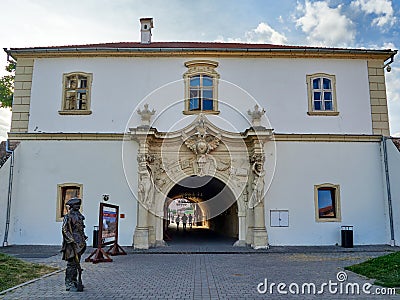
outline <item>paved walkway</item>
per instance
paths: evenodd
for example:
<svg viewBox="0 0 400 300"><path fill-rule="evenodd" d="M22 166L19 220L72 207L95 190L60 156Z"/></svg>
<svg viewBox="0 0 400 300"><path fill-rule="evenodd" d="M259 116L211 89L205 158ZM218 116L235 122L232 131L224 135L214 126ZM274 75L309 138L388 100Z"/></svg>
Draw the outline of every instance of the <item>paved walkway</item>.
<svg viewBox="0 0 400 300"><path fill-rule="evenodd" d="M211 237L206 241L201 239L202 234L192 235L187 233L174 236L167 247L151 249L147 251L137 251L130 247L123 247L129 255L113 257L114 262L94 264L82 262L85 289L83 293L74 293L66 292L63 285L64 275L63 271L41 279L0 296L1 299L175 299L382 299L399 299L400 295L389 296L375 295L348 295L344 294L346 283L354 283L360 285L373 282L342 269L346 266L360 262L372 257L380 256L399 249L387 246L362 246L346 249L339 247L273 247L266 251L258 251L248 248L231 247L231 239L225 239L218 242ZM5 252L25 260L65 267L65 262L61 261L58 246L11 246L4 248L0 248L0 252ZM314 283L319 291L324 286L324 293L320 295L301 294L293 296L288 287L291 283L294 292L297 284L301 290L302 283ZM334 294L330 294L327 286L322 285L330 280L340 288L340 282L337 278L338 271L348 278L342 282L343 294L339 290ZM272 283L276 284L272 289L273 293L260 294L256 287L266 279L270 288ZM289 294L278 294L277 283L287 283L285 290ZM373 294L378 287L373 285L369 290ZM92 249L88 249L86 258ZM264 290L265 283L259 289Z"/></svg>

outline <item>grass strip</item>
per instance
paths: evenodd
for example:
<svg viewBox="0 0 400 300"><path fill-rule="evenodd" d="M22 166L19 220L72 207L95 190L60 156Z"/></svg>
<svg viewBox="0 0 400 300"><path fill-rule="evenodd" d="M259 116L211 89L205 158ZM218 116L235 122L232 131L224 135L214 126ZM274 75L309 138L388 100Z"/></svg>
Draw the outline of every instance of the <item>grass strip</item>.
<svg viewBox="0 0 400 300"><path fill-rule="evenodd" d="M400 287L400 251L393 253L387 255L374 258L366 261L362 263L346 267L345 269L367 277L375 280L374 284L386 287Z"/></svg>
<svg viewBox="0 0 400 300"><path fill-rule="evenodd" d="M8 255L0 253L0 292L10 288L33 279L37 278L54 271L58 270L57 268L44 265L37 264L26 262Z"/></svg>

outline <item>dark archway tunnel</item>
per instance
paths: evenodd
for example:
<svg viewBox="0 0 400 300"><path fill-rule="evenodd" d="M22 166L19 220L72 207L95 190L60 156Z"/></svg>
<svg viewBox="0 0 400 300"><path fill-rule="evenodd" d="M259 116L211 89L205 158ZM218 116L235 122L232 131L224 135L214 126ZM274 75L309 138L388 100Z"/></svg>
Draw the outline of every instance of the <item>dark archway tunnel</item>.
<svg viewBox="0 0 400 300"><path fill-rule="evenodd" d="M187 237L186 241L193 241L197 237L205 241L218 239L221 236L221 240L225 237L233 239L237 239L239 230L237 209L237 203L234 195L230 189L220 180L214 177L206 176L201 177L197 176L191 176L182 180L173 187L168 194L165 204L165 215L164 238L173 239L180 232L176 230L175 218L177 214L184 215L184 209L169 209L170 205L175 201L180 201L184 207L186 202L188 207L194 207L193 211L195 215L194 218L195 222L193 228L188 228L184 233L181 226L180 236L182 240L183 233ZM172 211L177 211L173 216L169 215Z"/></svg>

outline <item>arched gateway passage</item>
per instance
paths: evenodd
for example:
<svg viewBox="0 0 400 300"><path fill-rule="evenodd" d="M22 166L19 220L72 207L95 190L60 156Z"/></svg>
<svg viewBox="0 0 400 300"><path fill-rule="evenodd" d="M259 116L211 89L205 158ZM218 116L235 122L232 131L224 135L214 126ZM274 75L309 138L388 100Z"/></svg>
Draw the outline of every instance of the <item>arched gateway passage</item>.
<svg viewBox="0 0 400 300"><path fill-rule="evenodd" d="M165 201L164 212L164 240L173 239L175 235L176 225L170 226L174 221L177 215L183 216L183 211L174 211L171 217L171 210L167 209L173 201L177 199L184 199L194 204L193 207L195 207L193 217L196 225L192 231L187 231L186 237L189 242L192 237L190 233L194 235L199 232L198 227L200 224L202 238L206 238L205 233L209 232L210 238L214 238L216 234L227 237L233 238L237 240L239 236L239 230L238 207L236 199L232 191L220 180L214 177L208 176L199 177L194 175L186 178L177 183L170 191Z"/></svg>
<svg viewBox="0 0 400 300"><path fill-rule="evenodd" d="M264 144L272 138L272 130L259 126L250 128L242 132L229 132L218 127L209 121L205 115L200 114L192 123L178 131L170 132L159 132L154 128L147 125L130 129L131 138L138 143L137 166L137 183L138 207L137 222L134 234L134 247L138 249L146 249L153 246L164 245L166 225L168 221L167 208L174 199L185 199L195 203L199 206L206 225L211 230L234 238L236 245L250 245L256 248L264 248L268 246L268 240L265 224L264 199L265 183L265 164Z"/></svg>

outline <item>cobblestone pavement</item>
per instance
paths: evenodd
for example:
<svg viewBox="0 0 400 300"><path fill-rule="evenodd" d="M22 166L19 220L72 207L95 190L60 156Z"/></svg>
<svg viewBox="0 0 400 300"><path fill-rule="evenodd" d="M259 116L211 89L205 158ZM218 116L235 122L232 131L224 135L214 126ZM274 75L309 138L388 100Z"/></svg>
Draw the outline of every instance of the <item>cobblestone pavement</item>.
<svg viewBox="0 0 400 300"><path fill-rule="evenodd" d="M202 247L195 243L186 244L170 243L170 246L154 250L137 252L130 247L124 247L128 254L113 257L114 262L94 264L83 262L82 266L84 270L83 277L85 288L82 293L66 292L63 285L64 275L63 271L54 274L0 295L0 299L175 299L376 299L399 299L400 295L367 295L362 293L351 295L345 295L345 283L357 283L362 288L362 284L374 282L342 269L346 266L360 262L372 257L380 256L399 249L386 246L368 246L345 249L338 247L274 247L266 251L257 251L247 248L237 248L227 244L210 242L210 245ZM6 248L0 248L0 252L6 252L29 261L65 267L60 254L54 255L60 247L48 246L14 246ZM303 294L295 295L290 292L288 287L292 282L301 288L303 283L314 283L319 291L323 283L341 283L337 278L338 272L345 272L348 277L343 283L343 293L330 294L327 285L322 295ZM256 286L266 280L267 278L269 288L274 282L273 293L259 294ZM289 294L278 294L277 283L287 283L285 290ZM374 294L378 286L372 286L369 290ZM84 257L89 256L91 248ZM292 285L292 290L295 290L296 285ZM208 254L203 251L207 247ZM265 285L259 287L264 290ZM40 251L41 247L47 250Z"/></svg>

